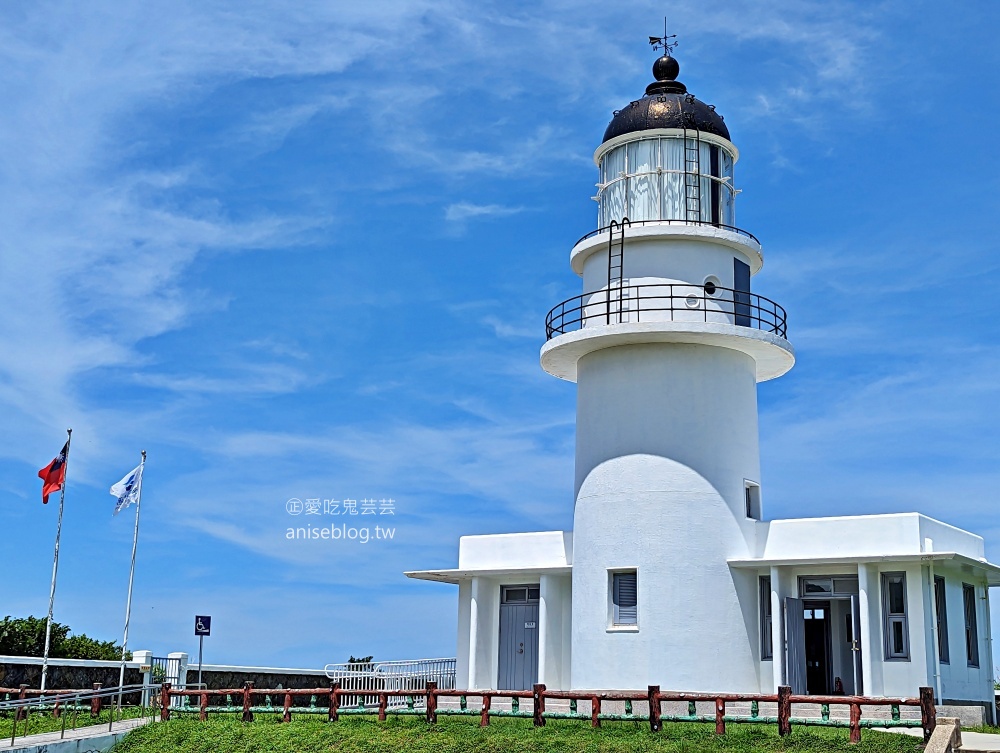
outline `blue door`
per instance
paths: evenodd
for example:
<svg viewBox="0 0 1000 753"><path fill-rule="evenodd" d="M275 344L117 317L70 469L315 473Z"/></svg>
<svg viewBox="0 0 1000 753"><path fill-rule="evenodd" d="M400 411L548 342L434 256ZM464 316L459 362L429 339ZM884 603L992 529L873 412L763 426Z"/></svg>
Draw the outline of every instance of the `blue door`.
<svg viewBox="0 0 1000 753"><path fill-rule="evenodd" d="M538 647L539 587L531 585L502 587L501 594L499 636L498 690L529 690L538 680Z"/></svg>

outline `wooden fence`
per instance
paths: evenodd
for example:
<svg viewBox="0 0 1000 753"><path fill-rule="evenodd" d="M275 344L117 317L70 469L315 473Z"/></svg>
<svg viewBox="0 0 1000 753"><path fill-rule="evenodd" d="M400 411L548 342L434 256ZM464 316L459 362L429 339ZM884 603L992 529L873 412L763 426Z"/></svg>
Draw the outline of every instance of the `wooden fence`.
<svg viewBox="0 0 1000 753"><path fill-rule="evenodd" d="M435 723L439 715L479 716L481 726L489 726L491 716L532 718L535 726L545 726L547 719L568 719L589 720L593 727L600 727L602 720L648 721L651 732L659 732L664 722L714 722L716 734L725 734L727 723L777 724L779 736L789 735L793 725L849 727L851 742L860 742L862 727L920 727L927 741L937 724L933 688L922 687L917 698L875 698L860 696L825 696L793 695L787 686L780 687L777 694L690 693L661 691L659 686L649 686L647 691L588 692L548 690L544 684L536 684L531 691L439 689L435 682L428 682L422 692L410 690L344 689L335 683L329 688L303 689L257 689L250 683L239 689L202 690L173 689L170 683L162 684L161 720L167 721L173 712L195 711L195 707L172 706L171 698L197 697L199 717L204 720L210 712L242 712L243 721L252 722L255 713L275 712L277 708L253 706L254 697L283 696L282 721L291 721L294 697L301 696L326 699L326 707L320 710L332 722L347 714L376 714L381 722L391 715L417 715L425 717L428 723ZM792 704L820 704L821 718L793 718ZM862 706L890 707L890 718L862 719ZM687 702L688 715L671 715L662 713L663 702ZM727 715L728 703L750 703L750 715ZM242 705L209 706L209 697L241 698ZM624 703L626 714L603 714L602 705L606 702ZM910 720L900 718L900 707L919 707L922 718ZM365 697L378 699L377 709L351 705L344 702ZM569 701L569 712L546 711L546 701ZM834 705L849 707L849 719L831 718L829 708ZM777 715L773 717L760 716L759 703L776 703ZM698 701L714 704L715 715L699 716L696 711ZM644 715L631 714L634 702L648 702L649 713ZM439 701L446 698L459 699L459 708L439 708ZM493 709L495 699L510 699L511 710ZM390 698L405 698L405 707L389 708ZM519 708L521 698L532 700L532 710L522 712ZM481 698L481 709L468 708L468 698ZM590 702L590 714L577 712L577 703ZM317 711L295 707L296 714Z"/></svg>

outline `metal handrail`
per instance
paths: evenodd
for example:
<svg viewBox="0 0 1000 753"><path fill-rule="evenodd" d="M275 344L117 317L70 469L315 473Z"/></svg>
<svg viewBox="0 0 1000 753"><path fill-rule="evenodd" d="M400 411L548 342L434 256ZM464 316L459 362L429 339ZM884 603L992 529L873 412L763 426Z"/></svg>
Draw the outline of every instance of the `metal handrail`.
<svg viewBox="0 0 1000 753"><path fill-rule="evenodd" d="M653 220L630 220L630 226L649 225L689 225L710 226L729 231L748 238L761 245L759 240L750 232L734 226L702 220L674 219L657 219ZM574 246L587 239L610 231L612 225L608 225L590 232L580 237L576 242Z"/></svg>
<svg viewBox="0 0 1000 753"><path fill-rule="evenodd" d="M130 685L86 690L67 690L53 689L49 691L32 691L33 698L23 698L0 702L0 712L15 712L12 726L11 741L12 747L17 734L18 723L23 719L24 729L22 736L27 736L30 712L32 708L42 711L50 708L73 713L72 729L76 729L77 713L84 702L89 702L93 710L93 701L105 698L139 693L144 694L149 691L159 692L161 686L149 684ZM115 709L115 704L110 704L110 712L109 730L113 728ZM63 713L60 739L64 738L66 730L66 715ZM120 714L121 706L119 700L118 710Z"/></svg>
<svg viewBox="0 0 1000 753"><path fill-rule="evenodd" d="M585 293L561 302L546 314L546 339L594 325L664 321L698 321L734 324L772 333L783 338L787 336L787 316L785 310L774 301L754 293L716 286L706 286L678 283L657 283L629 285ZM674 316L683 311L684 317Z"/></svg>

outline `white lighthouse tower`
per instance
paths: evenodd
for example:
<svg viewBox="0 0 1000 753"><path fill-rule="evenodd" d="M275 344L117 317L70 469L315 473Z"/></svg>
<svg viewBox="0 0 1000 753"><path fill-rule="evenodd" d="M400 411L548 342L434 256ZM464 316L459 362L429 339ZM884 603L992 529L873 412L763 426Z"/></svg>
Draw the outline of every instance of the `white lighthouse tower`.
<svg viewBox="0 0 1000 753"><path fill-rule="evenodd" d="M594 156L599 169L597 229L578 240L570 252L571 269L583 278L582 294L559 304L548 314L540 364L548 373L578 384L574 530L462 536L455 568L409 571L409 577L458 585L455 688L524 690L541 681L550 688L582 690L642 689L652 684L681 691L772 692L787 684L795 694L913 696L921 686L933 686L939 704L981 708L984 721L994 715L989 588L1000 584L1000 566L987 561L982 537L917 513L764 520L758 437L757 384L784 375L796 361L781 306L751 291L751 280L762 269L761 245L751 233L736 227L734 169L739 153L721 116L677 81L679 68L663 38L655 40L665 52L653 65L654 80L643 96L615 113Z"/></svg>
<svg viewBox="0 0 1000 753"><path fill-rule="evenodd" d="M753 639L757 618L757 578L731 570L726 560L755 556L761 504L756 384L785 374L795 362L782 307L751 292L751 279L762 267L761 245L751 233L735 228L734 166L739 155L721 116L676 81L680 66L667 50L653 65L654 80L643 97L616 112L594 157L600 171L598 229L579 240L570 252L571 269L583 278L583 294L560 304L549 315L541 363L546 372L578 384L572 601L572 683L581 688L634 688L653 683L694 691L718 688L759 688L760 655Z"/></svg>

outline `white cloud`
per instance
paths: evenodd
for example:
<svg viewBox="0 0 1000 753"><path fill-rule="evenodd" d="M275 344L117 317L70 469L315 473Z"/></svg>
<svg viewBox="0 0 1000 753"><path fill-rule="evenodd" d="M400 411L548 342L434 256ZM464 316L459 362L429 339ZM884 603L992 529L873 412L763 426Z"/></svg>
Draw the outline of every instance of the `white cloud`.
<svg viewBox="0 0 1000 753"><path fill-rule="evenodd" d="M476 204L465 202L449 204L445 210L445 219L450 222L464 222L470 219L502 217L514 215L525 211L524 207L498 205L499 204Z"/></svg>

